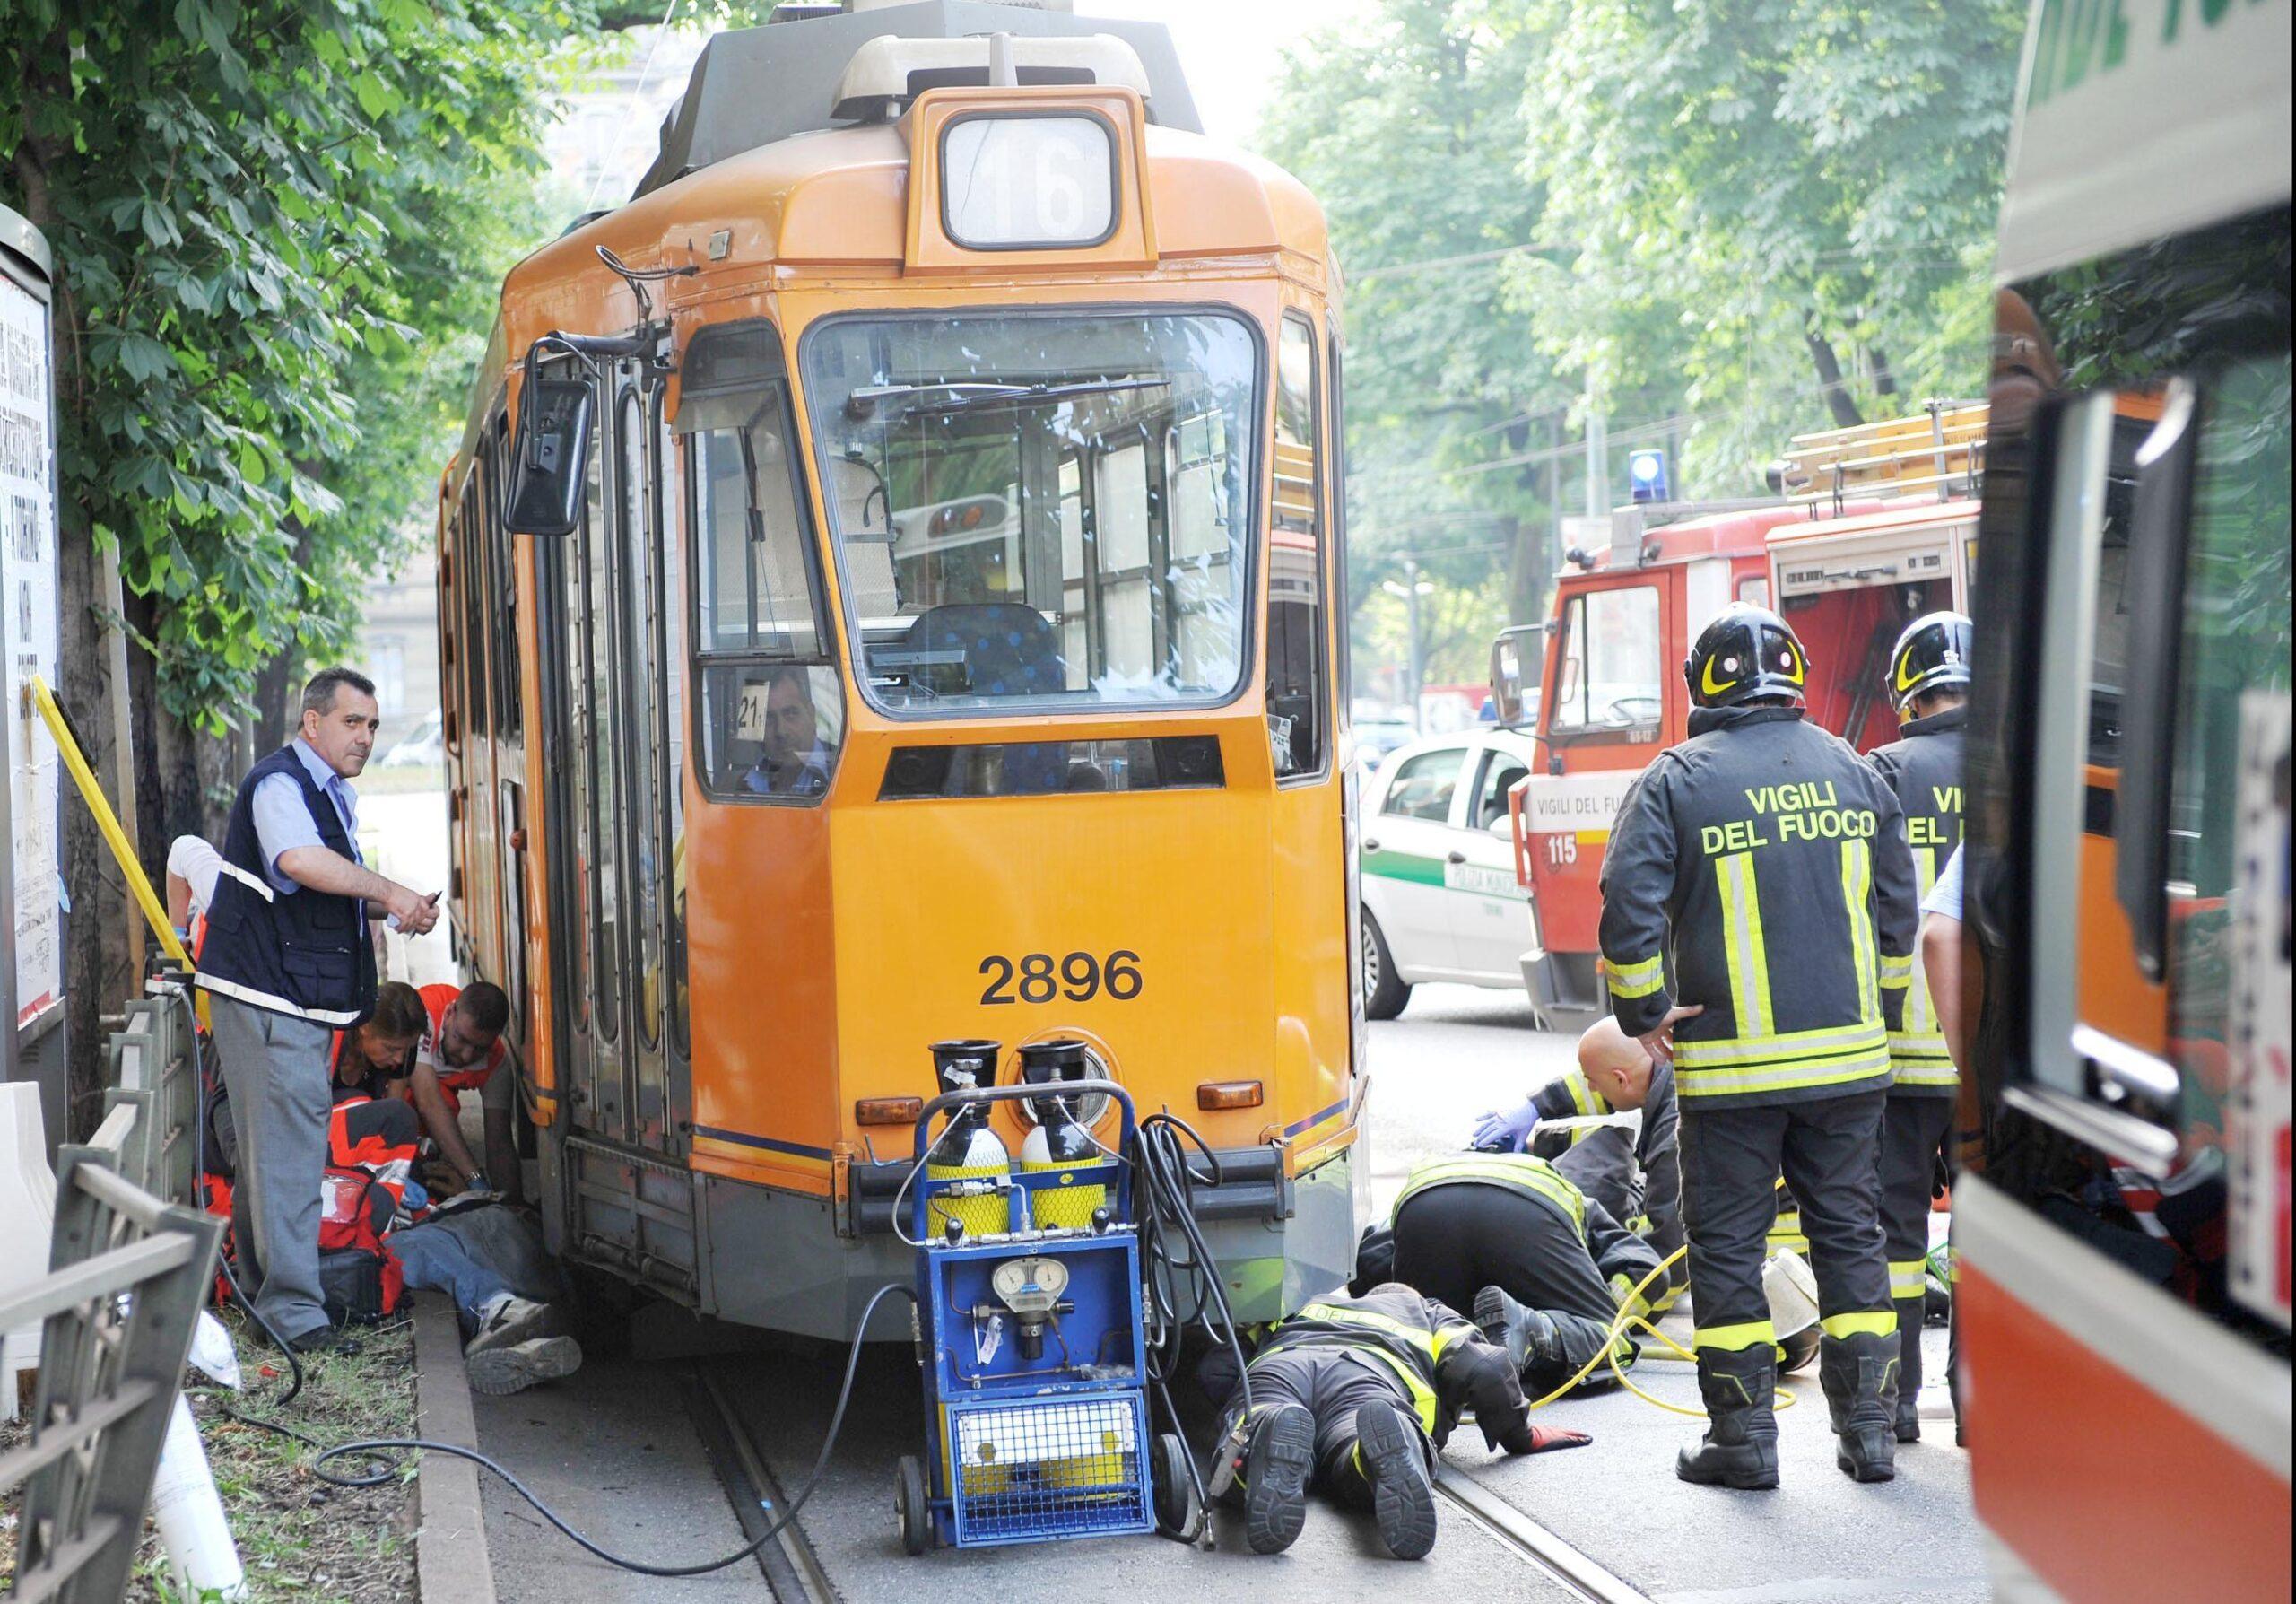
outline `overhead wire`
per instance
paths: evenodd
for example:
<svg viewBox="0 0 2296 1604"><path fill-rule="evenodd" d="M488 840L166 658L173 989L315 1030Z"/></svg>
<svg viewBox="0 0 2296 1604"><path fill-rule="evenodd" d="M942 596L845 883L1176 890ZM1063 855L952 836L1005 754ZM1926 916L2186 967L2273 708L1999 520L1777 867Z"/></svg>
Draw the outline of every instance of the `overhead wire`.
<svg viewBox="0 0 2296 1604"><path fill-rule="evenodd" d="M654 61L675 13L682 0L670 0L648 47L637 84L629 99L633 110L641 100L649 81ZM627 135L630 119L625 116L614 119L614 137L606 155L603 161L583 208L586 214L595 209L598 194L619 156Z"/></svg>

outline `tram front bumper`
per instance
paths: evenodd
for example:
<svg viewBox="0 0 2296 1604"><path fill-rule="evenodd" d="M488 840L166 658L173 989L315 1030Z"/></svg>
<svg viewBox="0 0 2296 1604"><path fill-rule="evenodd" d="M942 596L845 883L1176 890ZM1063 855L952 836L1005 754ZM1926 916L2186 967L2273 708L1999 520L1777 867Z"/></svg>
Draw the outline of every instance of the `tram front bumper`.
<svg viewBox="0 0 2296 1604"><path fill-rule="evenodd" d="M848 1204L709 1177L698 1200L707 1217L702 1307L722 1319L833 1340L848 1339L866 1300L884 1283L913 1279L916 1252L894 1231L893 1200L912 1165L907 1163L852 1166ZM1274 1321L1352 1277L1361 1225L1355 1172L1361 1144L1300 1175L1286 1178L1274 1146L1222 1152L1222 1184L1197 1181L1194 1206L1239 1322ZM889 1304L882 1310L867 1335L879 1339L908 1338L908 1313Z"/></svg>

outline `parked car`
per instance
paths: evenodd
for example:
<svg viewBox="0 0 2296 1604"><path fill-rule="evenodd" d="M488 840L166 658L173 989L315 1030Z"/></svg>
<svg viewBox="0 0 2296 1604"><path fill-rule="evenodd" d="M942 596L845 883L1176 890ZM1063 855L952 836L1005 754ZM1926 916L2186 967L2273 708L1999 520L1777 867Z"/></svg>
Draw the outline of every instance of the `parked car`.
<svg viewBox="0 0 2296 1604"><path fill-rule="evenodd" d="M1357 754L1367 774L1377 771L1392 753L1416 738L1416 732L1403 719L1372 719L1355 722L1352 727Z"/></svg>
<svg viewBox="0 0 2296 1604"><path fill-rule="evenodd" d="M411 730L389 747L380 761L379 767L428 767L443 765L445 756L442 712L435 708Z"/></svg>
<svg viewBox="0 0 2296 1604"><path fill-rule="evenodd" d="M1535 744L1528 736L1487 724L1412 742L1396 750L1363 785L1360 822L1363 990L1367 1016L1385 1020L1401 1013L1415 983L1440 981L1518 990L1523 984L1520 957L1529 941L1528 895L1516 876L1508 810L1509 789L1531 772Z"/></svg>

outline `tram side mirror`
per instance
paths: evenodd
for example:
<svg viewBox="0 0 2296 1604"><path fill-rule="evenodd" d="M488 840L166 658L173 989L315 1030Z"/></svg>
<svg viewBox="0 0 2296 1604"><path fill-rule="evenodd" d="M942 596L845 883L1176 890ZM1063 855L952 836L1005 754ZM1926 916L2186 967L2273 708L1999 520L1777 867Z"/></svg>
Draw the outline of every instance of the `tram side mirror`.
<svg viewBox="0 0 2296 1604"><path fill-rule="evenodd" d="M579 519L592 428L594 391L586 379L568 372L552 377L531 371L522 398L515 440L513 472L506 522L511 533L555 537L572 535Z"/></svg>
<svg viewBox="0 0 2296 1604"><path fill-rule="evenodd" d="M1496 721L1501 728L1520 728L1536 720L1536 690L1543 667L1544 624L1516 626L1500 632L1492 644L1491 661L1492 686Z"/></svg>

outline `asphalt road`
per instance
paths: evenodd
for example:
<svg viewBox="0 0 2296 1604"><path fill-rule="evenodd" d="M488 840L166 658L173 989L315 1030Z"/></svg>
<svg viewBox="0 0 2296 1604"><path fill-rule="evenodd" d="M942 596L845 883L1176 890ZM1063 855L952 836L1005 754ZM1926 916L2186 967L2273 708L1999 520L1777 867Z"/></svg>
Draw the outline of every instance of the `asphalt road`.
<svg viewBox="0 0 2296 1604"><path fill-rule="evenodd" d="M1515 1460L1484 1453L1472 1427L1456 1440L1448 1461L1662 1604L1956 1604L1988 1597L1969 1495L1966 1457L1951 1444L1951 1422L1932 1422L1927 1442L1901 1450L1897 1482L1860 1487L1839 1473L1814 1375L1788 1382L1800 1400L1780 1415L1783 1490L1749 1495L1687 1486L1672 1475L1675 1448L1695 1438L1700 1422L1619 1394L1558 1403L1543 1418L1595 1434L1591 1447ZM1249 1556L1232 1523L1212 1555L1148 1538L904 1557L892 1513L892 1464L921 1437L917 1370L907 1351L884 1345L867 1355L835 1460L801 1519L809 1542L845 1600L873 1600L913 1593L945 1604L1037 1597L1264 1601L1271 1596L1549 1601L1569 1597L1446 1502L1436 1551L1416 1565L1385 1560L1366 1521L1319 1505L1293 1550L1275 1560ZM584 1509L642 1553L694 1555L736 1547L724 1499L677 1418L681 1368L603 1358L570 1384L479 1405L482 1440L546 1484L614 1484L614 1493ZM1373 1025L1369 1116L1376 1201L1384 1208L1415 1161L1461 1146L1481 1111L1513 1103L1571 1064L1570 1041L1537 1032L1518 994L1422 986L1400 1020ZM827 1425L843 1355L780 1345L703 1361L787 1495L804 1483ZM489 1527L504 1596L556 1599L769 1597L758 1571L747 1566L669 1592L604 1571L491 1492ZM1636 1379L1658 1399L1694 1411L1697 1391L1688 1366L1646 1362ZM1931 1331L1930 1372L1943 1373L1943 1331ZM1676 1311L1666 1328L1687 1347L1686 1312Z"/></svg>

